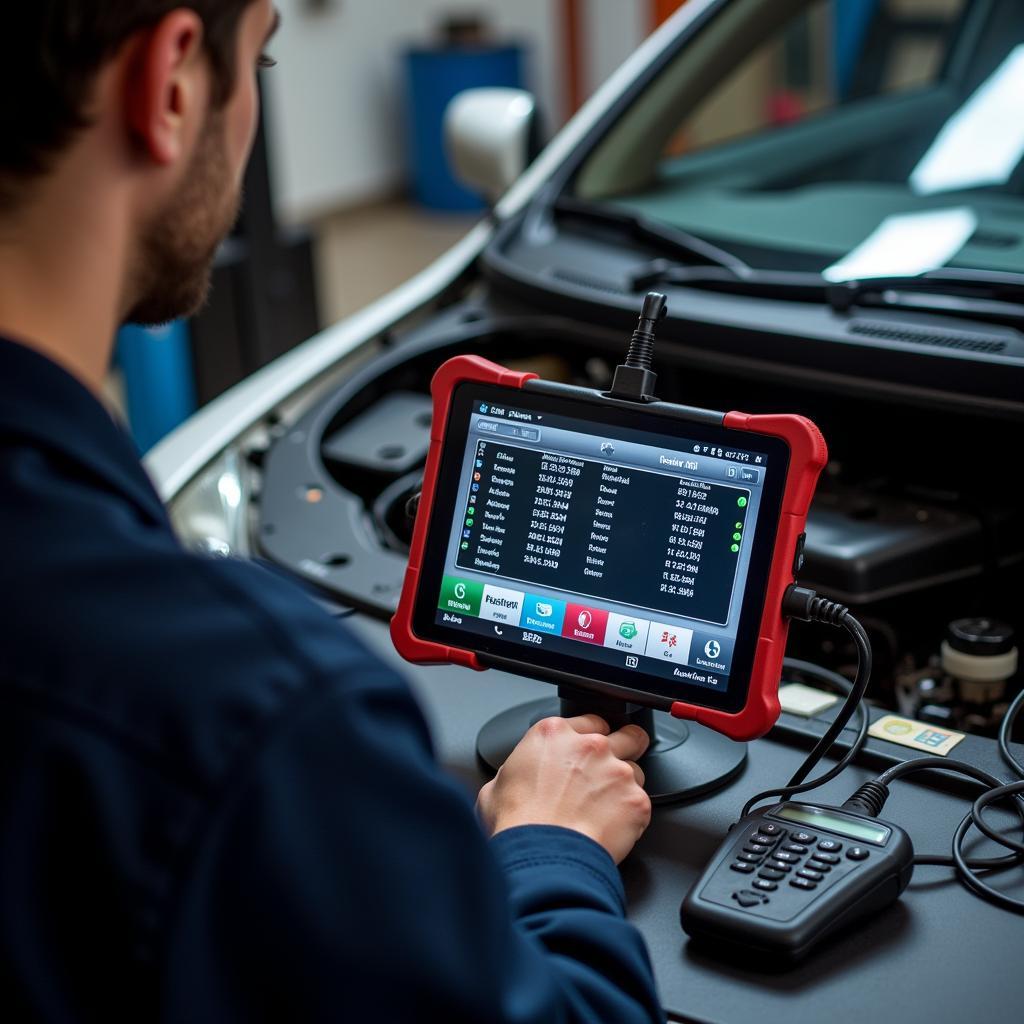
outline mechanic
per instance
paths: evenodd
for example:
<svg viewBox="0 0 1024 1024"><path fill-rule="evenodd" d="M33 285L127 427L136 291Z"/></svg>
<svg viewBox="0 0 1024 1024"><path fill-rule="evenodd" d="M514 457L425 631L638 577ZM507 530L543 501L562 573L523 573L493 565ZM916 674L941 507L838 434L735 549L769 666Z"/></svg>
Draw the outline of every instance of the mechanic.
<svg viewBox="0 0 1024 1024"><path fill-rule="evenodd" d="M0 1014L8 1021L214 1020L513 1021L646 1021L662 1019L646 949L625 915L617 867L650 821L638 760L649 741L635 725L614 733L596 716L535 725L474 806L434 762L426 725L409 689L296 587L249 563L199 558L183 550L129 440L100 403L117 325L161 322L194 312L206 292L214 250L234 221L257 116L256 71L277 18L269 0L36 0L5 9L0 148L0 629Z"/></svg>

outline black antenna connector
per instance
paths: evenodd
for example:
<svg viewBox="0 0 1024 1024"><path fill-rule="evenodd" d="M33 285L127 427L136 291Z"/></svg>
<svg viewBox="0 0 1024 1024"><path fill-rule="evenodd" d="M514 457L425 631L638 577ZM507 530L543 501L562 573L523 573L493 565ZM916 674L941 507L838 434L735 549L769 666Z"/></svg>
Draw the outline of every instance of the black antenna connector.
<svg viewBox="0 0 1024 1024"><path fill-rule="evenodd" d="M658 376L651 370L657 324L667 316L667 300L665 295L657 292L650 292L645 296L637 327L632 336L625 362L617 367L609 394L614 397L637 401L655 400L654 388Z"/></svg>

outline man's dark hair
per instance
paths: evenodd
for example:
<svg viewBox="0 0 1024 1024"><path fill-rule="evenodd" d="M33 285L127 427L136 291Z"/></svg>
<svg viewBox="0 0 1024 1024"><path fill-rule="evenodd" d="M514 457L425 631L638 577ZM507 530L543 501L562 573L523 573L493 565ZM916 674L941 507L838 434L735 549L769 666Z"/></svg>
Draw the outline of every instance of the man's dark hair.
<svg viewBox="0 0 1024 1024"><path fill-rule="evenodd" d="M240 17L254 0L18 0L6 5L2 16L3 58L0 62L0 208L10 202L15 186L47 171L54 157L70 143L75 133L88 125L88 107L98 71L134 33L156 23L176 8L191 8L203 19L205 47L213 70L214 103L224 104L233 92L236 49Z"/></svg>

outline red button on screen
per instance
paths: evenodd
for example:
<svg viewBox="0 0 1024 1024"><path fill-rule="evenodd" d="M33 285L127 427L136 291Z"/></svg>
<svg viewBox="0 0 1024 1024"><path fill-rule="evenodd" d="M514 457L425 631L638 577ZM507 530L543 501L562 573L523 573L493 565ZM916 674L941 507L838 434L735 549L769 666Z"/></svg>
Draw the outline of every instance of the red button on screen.
<svg viewBox="0 0 1024 1024"><path fill-rule="evenodd" d="M567 607L563 628L562 635L568 638L599 645L603 644L608 617L608 611L592 607L569 603Z"/></svg>

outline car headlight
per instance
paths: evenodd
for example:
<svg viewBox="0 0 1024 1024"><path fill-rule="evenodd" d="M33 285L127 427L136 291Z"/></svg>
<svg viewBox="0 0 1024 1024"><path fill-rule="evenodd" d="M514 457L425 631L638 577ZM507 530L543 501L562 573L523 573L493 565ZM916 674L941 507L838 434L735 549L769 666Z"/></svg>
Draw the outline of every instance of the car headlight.
<svg viewBox="0 0 1024 1024"><path fill-rule="evenodd" d="M182 543L200 553L222 557L250 555L249 522L252 477L245 458L235 449L228 449L193 480L174 498L169 509L172 523Z"/></svg>

